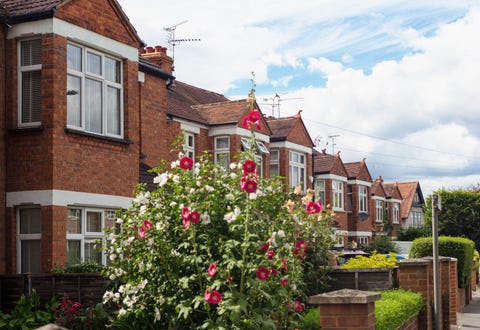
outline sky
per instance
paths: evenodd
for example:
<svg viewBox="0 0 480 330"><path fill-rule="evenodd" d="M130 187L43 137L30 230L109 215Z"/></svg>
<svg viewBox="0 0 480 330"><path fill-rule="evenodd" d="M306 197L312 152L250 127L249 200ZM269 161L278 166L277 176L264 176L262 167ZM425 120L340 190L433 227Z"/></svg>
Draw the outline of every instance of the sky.
<svg viewBox="0 0 480 330"><path fill-rule="evenodd" d="M181 0L174 1L118 0L143 42L150 46L161 45L169 48L168 54L174 57L175 76L177 80L222 94L233 100L245 98L252 87L264 115L291 116L302 110L301 114L317 150L325 149L329 153L339 153L344 162L355 162L364 159L373 179L381 176L385 182L419 181L425 197L438 189L469 188L480 184L480 0L307 0L287 1L283 0L205 1ZM179 40L173 48L168 40Z"/></svg>

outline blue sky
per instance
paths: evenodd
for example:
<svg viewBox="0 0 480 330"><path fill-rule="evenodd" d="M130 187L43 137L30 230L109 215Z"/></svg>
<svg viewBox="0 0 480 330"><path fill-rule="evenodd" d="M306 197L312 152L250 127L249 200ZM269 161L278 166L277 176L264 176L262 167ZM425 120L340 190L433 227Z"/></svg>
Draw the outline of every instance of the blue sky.
<svg viewBox="0 0 480 330"><path fill-rule="evenodd" d="M296 1L270 0L231 2L215 0L198 1L186 0L170 1L118 0L142 39L149 45L167 45L168 34L163 28L176 26L175 39L197 38L201 41L182 42L175 47L175 75L180 81L223 94L232 99L245 98L251 86L252 71L255 75L257 101L266 115L289 116L300 111L312 138L318 142L317 149L340 154L345 162L365 159L374 179L381 175L385 181L419 181L425 194L441 188L468 187L480 183L480 90L478 82L480 75L480 1L458 0L454 1L438 0L406 1L402 0L302 0Z"/></svg>

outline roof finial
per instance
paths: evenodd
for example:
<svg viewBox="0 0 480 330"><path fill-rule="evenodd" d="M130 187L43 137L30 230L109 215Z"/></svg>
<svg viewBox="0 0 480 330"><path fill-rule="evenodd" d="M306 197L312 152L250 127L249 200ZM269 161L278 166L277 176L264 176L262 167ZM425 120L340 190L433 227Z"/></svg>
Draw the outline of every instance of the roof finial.
<svg viewBox="0 0 480 330"><path fill-rule="evenodd" d="M301 118L301 112L304 110L300 109L297 113L297 114L294 115L295 118Z"/></svg>

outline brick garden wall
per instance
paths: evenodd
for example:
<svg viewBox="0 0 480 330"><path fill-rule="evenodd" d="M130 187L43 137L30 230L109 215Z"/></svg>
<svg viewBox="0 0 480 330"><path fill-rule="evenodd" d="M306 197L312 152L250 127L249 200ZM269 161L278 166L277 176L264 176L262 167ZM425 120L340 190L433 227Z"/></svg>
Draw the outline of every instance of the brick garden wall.
<svg viewBox="0 0 480 330"><path fill-rule="evenodd" d="M5 202L6 180L5 174L6 170L5 153L6 155L6 141L2 138L0 141L0 274L5 273L6 263L6 235L5 228L6 224L5 213ZM5 55L6 47L5 43L6 27L2 24L0 24L0 136L5 137L5 131L5 73L6 69L5 64Z"/></svg>

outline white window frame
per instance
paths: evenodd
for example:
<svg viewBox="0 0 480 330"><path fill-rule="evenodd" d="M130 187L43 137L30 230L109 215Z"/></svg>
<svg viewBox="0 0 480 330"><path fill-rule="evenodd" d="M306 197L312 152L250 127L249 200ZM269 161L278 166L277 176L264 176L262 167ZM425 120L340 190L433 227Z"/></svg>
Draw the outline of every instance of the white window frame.
<svg viewBox="0 0 480 330"><path fill-rule="evenodd" d="M67 127L76 130L82 131L101 136L106 136L118 138L123 138L124 130L124 111L123 88L123 67L121 59L110 55L76 43L70 42L67 44L81 49L81 71L75 70L67 66L67 81L69 76L75 77L80 79L81 90L80 97L80 126L77 126L68 122L68 105L67 108ZM102 109L101 116L102 120L101 127L101 132L96 132L86 129L86 79L101 83L102 89ZM113 88L119 90L119 118L117 118L119 122L119 135L108 131L108 124L107 93L108 88ZM114 82L106 79L105 61L107 58L119 62L119 82ZM87 72L87 54L89 53L100 56L101 60L101 75Z"/></svg>
<svg viewBox="0 0 480 330"><path fill-rule="evenodd" d="M368 188L367 186L359 185L358 187L359 205L358 203L359 208L358 211L368 213Z"/></svg>
<svg viewBox="0 0 480 330"><path fill-rule="evenodd" d="M306 179L307 175L306 166L306 154L294 151L289 151L289 186L294 187L301 186L302 189L306 189ZM294 175L295 169L297 170L297 176ZM297 161L294 160L295 156L299 160ZM303 170L303 181L301 176ZM301 161L303 158L303 162Z"/></svg>
<svg viewBox="0 0 480 330"><path fill-rule="evenodd" d="M392 205L392 221L394 224L398 224L400 219L400 203L394 202Z"/></svg>
<svg viewBox="0 0 480 330"><path fill-rule="evenodd" d="M369 243L369 237L367 236L359 236L358 239L358 243L363 246L367 246Z"/></svg>
<svg viewBox="0 0 480 330"><path fill-rule="evenodd" d="M277 168L277 172L276 176L279 176L280 174L280 153L279 149L271 149L270 152L270 175L272 178L272 167L276 167Z"/></svg>
<svg viewBox="0 0 480 330"><path fill-rule="evenodd" d="M17 80L18 92L18 118L17 122L19 127L23 127L40 126L41 124L42 107L41 104L41 94L40 97L39 103L40 111L40 121L33 121L23 122L23 80L22 78L24 73L35 72L40 72L41 77L42 73L41 53L40 56L40 63L22 66L22 44L32 41L40 41L40 53L42 52L41 38L31 38L29 39L25 39L18 42L18 76ZM40 95L42 88L42 84L40 81ZM29 101L32 102L32 100Z"/></svg>
<svg viewBox="0 0 480 330"><path fill-rule="evenodd" d="M41 246L41 237L42 239L41 230L41 222L42 224L41 210L40 206L31 206L27 207L21 207L16 210L17 226L17 272L22 274L22 241L39 241ZM27 233L21 234L21 211L27 209L37 209L40 213L40 233ZM40 264L40 270L41 268L41 260L39 260Z"/></svg>
<svg viewBox="0 0 480 330"><path fill-rule="evenodd" d="M222 165L223 165L227 170L230 164L230 137L228 136L216 136L214 139L214 159L215 163ZM221 140L222 139L226 139L227 143L227 147L219 147L219 140Z"/></svg>
<svg viewBox="0 0 480 330"><path fill-rule="evenodd" d="M343 182L339 180L332 180L332 206L333 210L344 211L344 182Z"/></svg>
<svg viewBox="0 0 480 330"><path fill-rule="evenodd" d="M108 209L88 207L79 207L73 206L67 208L67 217L69 214L69 210L80 210L81 212L80 227L81 225L81 233L70 233L66 232L67 245L68 247L68 241L80 241L80 263L86 262L85 257L85 245L88 243L97 243L100 239L103 248L105 245L105 234L103 231L106 225L105 223L106 221L105 216L107 212L113 214L113 225L115 226L115 209ZM100 223L101 231L99 232L87 232L87 213L90 212L101 213L101 225ZM102 252L101 261L101 265L106 265L107 261L105 253ZM68 252L67 255L68 258Z"/></svg>
<svg viewBox="0 0 480 330"><path fill-rule="evenodd" d="M315 200L317 201L319 201L323 204L321 205L326 205L326 199L325 201L326 193L325 184L325 180L323 180L317 179L315 182Z"/></svg>
<svg viewBox="0 0 480 330"><path fill-rule="evenodd" d="M185 132L184 135L184 152L186 156L192 158L194 161L195 159L195 136L194 134L189 132Z"/></svg>
<svg viewBox="0 0 480 330"><path fill-rule="evenodd" d="M375 200L375 206L376 212L375 219L377 223L379 223L383 222L384 218L384 202L381 200Z"/></svg>

